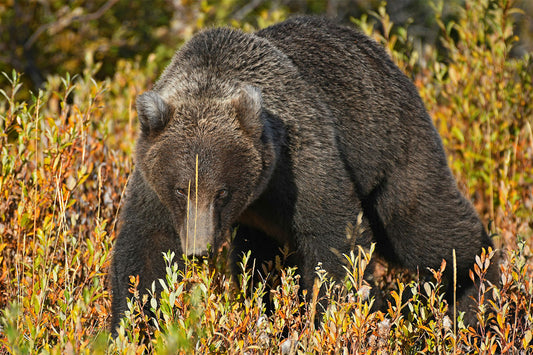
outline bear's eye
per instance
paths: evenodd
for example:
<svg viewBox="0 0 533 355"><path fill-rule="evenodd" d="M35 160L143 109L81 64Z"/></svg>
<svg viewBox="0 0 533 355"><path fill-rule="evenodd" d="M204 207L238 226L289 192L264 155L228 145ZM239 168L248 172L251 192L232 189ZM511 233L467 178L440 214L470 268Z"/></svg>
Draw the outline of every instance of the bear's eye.
<svg viewBox="0 0 533 355"><path fill-rule="evenodd" d="M184 196L186 199L187 195L187 189L181 188L177 188L176 191L176 195L178 195L178 196L183 198Z"/></svg>
<svg viewBox="0 0 533 355"><path fill-rule="evenodd" d="M225 199L228 195L228 190L226 189L222 189L218 191L216 196L218 200L219 199Z"/></svg>

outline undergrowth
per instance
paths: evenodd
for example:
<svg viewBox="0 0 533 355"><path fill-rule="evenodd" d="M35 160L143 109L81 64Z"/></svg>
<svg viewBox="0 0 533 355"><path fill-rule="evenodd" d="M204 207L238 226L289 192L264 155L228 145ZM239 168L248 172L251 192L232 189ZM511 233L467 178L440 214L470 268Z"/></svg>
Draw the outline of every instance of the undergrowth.
<svg viewBox="0 0 533 355"><path fill-rule="evenodd" d="M180 256L166 254L168 268L159 305L153 296L140 298L134 274L131 279L132 300L117 339L109 339L110 301L107 270L117 228L116 223L128 175L132 170L132 150L137 128L133 98L148 88L158 74L155 55L149 56L145 63L120 61L115 76L104 81L92 79L99 66L88 61L86 69L77 76L49 77L45 88L35 93L26 92L16 72L4 74L0 105L0 128L1 169L0 178L0 353L163 353L318 353L342 354L407 353L533 353L533 285L532 281L533 205L533 57L511 58L513 15L512 1L467 0L457 23L441 25L444 53L431 47L415 48L403 28L394 27L384 10L357 21L359 26L387 48L394 60L414 80L448 149L450 164L462 191L471 198L490 230L502 255L500 284L492 285L484 280L484 273L495 251L487 251L478 258L471 275L478 286L478 325L465 327L460 314L453 320L453 304L447 304L441 293L441 279L445 264L433 273L433 281L405 281L385 267L381 283L389 290L387 311L373 312L370 286L361 278L373 251L358 249L346 257L347 278L336 283L317 265L317 282L305 301L298 296L298 275L295 269L280 269L279 285L270 291L262 284L250 286L250 261L245 256L240 287L228 278L223 260L214 265L206 262L188 263L186 270L178 270L174 263ZM265 313L265 291L273 306L272 313ZM381 23L382 33L373 31L372 21ZM152 306L152 314L144 312L144 305ZM329 299L322 303L319 294Z"/></svg>

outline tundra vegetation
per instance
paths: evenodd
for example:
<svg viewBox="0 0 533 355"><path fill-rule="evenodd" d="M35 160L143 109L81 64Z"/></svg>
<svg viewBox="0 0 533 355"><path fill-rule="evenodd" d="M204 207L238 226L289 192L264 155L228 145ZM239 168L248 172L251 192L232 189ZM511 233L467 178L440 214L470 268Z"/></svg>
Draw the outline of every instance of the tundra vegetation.
<svg viewBox="0 0 533 355"><path fill-rule="evenodd" d="M347 275L345 281L334 283L318 265L314 296L321 288L330 301L319 325L312 321L319 303L315 296L305 303L297 296L298 280L294 270L281 268L277 262L268 266L273 270L272 315L265 315L263 301L264 285L253 284L245 256L240 288L230 280L224 255L208 262L191 263L181 272L172 263L182 256L167 254L168 269L159 306L151 297L138 297L136 277L131 277L131 301L123 325L114 341L109 335L110 301L107 274L124 188L132 168L132 149L138 127L133 100L153 84L173 50L166 47L141 48L152 53L116 62L112 74L102 77L102 63L94 55L97 44L92 41L83 60L61 67L75 74L50 74L37 90L26 81L28 75L9 70L0 79L1 172L0 181L0 353L184 353L452 353L531 353L533 348L533 58L531 52L511 57L513 46L518 40L513 29L518 11L511 0L467 0L453 20L442 20L442 7L435 5L435 22L439 27L438 46L422 45L407 35L407 29L393 24L384 8L352 20L387 49L396 64L414 81L444 141L450 164L463 193L472 200L502 254L500 284L486 283L484 275L494 251L483 252L472 267L471 277L479 287L477 325L466 327L459 313L456 320L445 315L454 305L443 301L441 278L445 264L433 272L434 280L425 281L382 263L377 275L389 301L386 311L373 312L363 274L373 250L357 250L347 256ZM207 1L195 6L182 1L192 24L182 30L181 42L208 24L225 21L228 11L216 10ZM264 27L288 16L290 9L256 10L254 26ZM153 305L158 324L154 325L143 311L143 304ZM70 20L79 26L77 34L84 32L83 13ZM111 15L98 7L87 21ZM231 23L249 31L253 26L244 21ZM68 36L55 44L65 46ZM410 289L411 299L402 297Z"/></svg>

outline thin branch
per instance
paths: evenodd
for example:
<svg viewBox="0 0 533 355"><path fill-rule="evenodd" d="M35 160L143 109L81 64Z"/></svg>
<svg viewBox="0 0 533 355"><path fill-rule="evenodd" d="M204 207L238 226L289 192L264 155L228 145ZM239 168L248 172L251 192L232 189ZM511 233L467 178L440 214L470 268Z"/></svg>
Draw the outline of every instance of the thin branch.
<svg viewBox="0 0 533 355"><path fill-rule="evenodd" d="M120 0L109 0L101 7L96 12L81 16L78 18L74 18L74 21L85 22L95 20L99 18L115 4Z"/></svg>
<svg viewBox="0 0 533 355"><path fill-rule="evenodd" d="M265 0L253 0L234 13L233 18L234 19L238 21L240 21L259 6Z"/></svg>
<svg viewBox="0 0 533 355"><path fill-rule="evenodd" d="M120 0L108 0L105 4L101 6L98 10L93 13L88 14L84 15L78 15L79 11L79 8L74 9L70 14L65 17L63 17L54 22L46 24L41 25L29 38L24 44L24 48L27 49L31 48L38 38L46 31L53 28L55 32L58 32L69 26L75 22L85 22L95 20L99 18L115 4Z"/></svg>

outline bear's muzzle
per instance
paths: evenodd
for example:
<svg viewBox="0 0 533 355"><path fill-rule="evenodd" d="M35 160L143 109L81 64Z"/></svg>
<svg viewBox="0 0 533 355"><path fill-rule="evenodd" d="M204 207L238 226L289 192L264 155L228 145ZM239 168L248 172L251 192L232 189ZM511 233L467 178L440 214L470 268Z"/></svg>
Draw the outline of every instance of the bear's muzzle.
<svg viewBox="0 0 533 355"><path fill-rule="evenodd" d="M207 256L210 248L214 246L215 232L214 207L213 203L201 204L200 203L196 204L195 201L189 201L188 212L185 220L180 231L180 236L182 247L182 249L187 256Z"/></svg>

